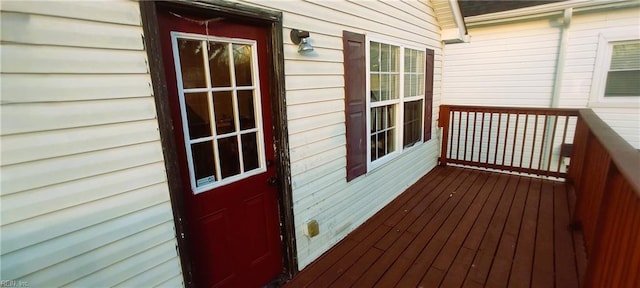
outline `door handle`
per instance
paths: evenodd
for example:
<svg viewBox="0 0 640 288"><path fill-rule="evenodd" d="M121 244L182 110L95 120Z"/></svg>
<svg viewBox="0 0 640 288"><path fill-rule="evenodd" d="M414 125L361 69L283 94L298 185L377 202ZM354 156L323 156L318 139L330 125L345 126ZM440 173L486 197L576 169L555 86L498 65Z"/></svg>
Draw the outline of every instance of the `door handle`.
<svg viewBox="0 0 640 288"><path fill-rule="evenodd" d="M275 185L279 182L278 181L277 177L273 176L272 176L267 179L267 184L270 185L274 186Z"/></svg>

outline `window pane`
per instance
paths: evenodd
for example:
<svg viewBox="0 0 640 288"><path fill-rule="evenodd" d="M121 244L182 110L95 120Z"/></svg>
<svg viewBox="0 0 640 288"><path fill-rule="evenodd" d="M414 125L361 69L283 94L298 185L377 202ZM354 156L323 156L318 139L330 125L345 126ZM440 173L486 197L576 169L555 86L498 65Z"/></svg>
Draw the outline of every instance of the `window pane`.
<svg viewBox="0 0 640 288"><path fill-rule="evenodd" d="M407 97L419 96L424 95L425 61L424 56L425 52L413 49L405 49L405 71L404 96Z"/></svg>
<svg viewBox="0 0 640 288"><path fill-rule="evenodd" d="M381 75L380 76L380 96L382 101L387 100L389 100L389 75L385 74Z"/></svg>
<svg viewBox="0 0 640 288"><path fill-rule="evenodd" d="M373 161L379 158L377 152L377 134L372 134L370 138L371 148L371 157L370 155L371 161Z"/></svg>
<svg viewBox="0 0 640 288"><path fill-rule="evenodd" d="M234 132L235 130L235 125L233 107L232 96L232 92L228 91L222 92L213 92L214 104L214 109L216 124L217 134L219 135Z"/></svg>
<svg viewBox="0 0 640 288"><path fill-rule="evenodd" d="M640 70L633 70L631 71L611 71L608 73L606 85L605 96L608 97L633 96L640 96Z"/></svg>
<svg viewBox="0 0 640 288"><path fill-rule="evenodd" d="M413 59L411 53L412 55L412 50L410 49L405 49L404 60L404 72L412 72L412 64L411 66L412 61L411 60Z"/></svg>
<svg viewBox="0 0 640 288"><path fill-rule="evenodd" d="M389 106L375 107L371 109L372 124L371 127L371 161L375 160L394 151L396 146L395 141L395 116L396 114L395 105L387 105Z"/></svg>
<svg viewBox="0 0 640 288"><path fill-rule="evenodd" d="M223 179L240 173L239 156L236 135L231 137L225 138L218 140L218 144L220 159L220 163L221 175Z"/></svg>
<svg viewBox="0 0 640 288"><path fill-rule="evenodd" d="M610 67L610 70L640 70L640 43L627 43L623 44L614 44L612 54L612 59Z"/></svg>
<svg viewBox="0 0 640 288"><path fill-rule="evenodd" d="M389 70L390 60L390 46L387 44L381 44L380 47L380 71L382 72L386 72L391 70Z"/></svg>
<svg viewBox="0 0 640 288"><path fill-rule="evenodd" d="M186 112L187 116L189 139L194 139L211 136L210 115L207 93L189 93L185 95Z"/></svg>
<svg viewBox="0 0 640 288"><path fill-rule="evenodd" d="M394 151L395 149L395 140L394 142L395 136L395 129L391 129L386 131L386 154L388 154Z"/></svg>
<svg viewBox="0 0 640 288"><path fill-rule="evenodd" d="M399 75L395 74L396 75L389 75L389 99L398 99L399 97Z"/></svg>
<svg viewBox="0 0 640 288"><path fill-rule="evenodd" d="M233 48L236 82L236 86L252 86L252 53L251 46L249 45L233 44Z"/></svg>
<svg viewBox="0 0 640 288"><path fill-rule="evenodd" d="M209 65L211 81L213 87L230 87L230 73L229 62L228 45L227 43L209 42Z"/></svg>
<svg viewBox="0 0 640 288"><path fill-rule="evenodd" d="M371 42L370 45L370 71L373 72L379 72L380 70L380 43L375 42Z"/></svg>
<svg viewBox="0 0 640 288"><path fill-rule="evenodd" d="M203 183L202 185L198 184L196 186L201 186L210 182L214 182L210 180L215 180L215 161L212 141L208 141L191 145L192 153L192 158L194 166L196 183Z"/></svg>
<svg viewBox="0 0 640 288"><path fill-rule="evenodd" d="M238 96L239 116L240 128L243 130L255 128L255 116L254 107L253 90L242 90L237 92Z"/></svg>
<svg viewBox="0 0 640 288"><path fill-rule="evenodd" d="M421 140L422 128L422 110L423 100L408 102L404 103L404 134L403 145L405 148L413 145Z"/></svg>
<svg viewBox="0 0 640 288"><path fill-rule="evenodd" d="M399 47L395 46L390 46L390 56L389 54L390 60L390 64L389 71L392 72L400 72L399 65L399 60L400 52Z"/></svg>
<svg viewBox="0 0 640 288"><path fill-rule="evenodd" d="M380 79L378 74L371 74L370 77L370 83L371 89L370 94L371 102L376 102L381 100L380 81Z"/></svg>
<svg viewBox="0 0 640 288"><path fill-rule="evenodd" d="M416 56L415 61L416 65L416 69L415 72L420 73L425 73L425 66L426 62L425 57L425 53L424 51L412 50L415 51Z"/></svg>
<svg viewBox="0 0 640 288"><path fill-rule="evenodd" d="M258 147L257 137L256 133L252 133L248 134L241 135L242 146L243 160L244 168L245 172L253 170L259 168Z"/></svg>
<svg viewBox="0 0 640 288"><path fill-rule="evenodd" d="M178 39L178 48L179 52L181 73L182 75L183 88L187 89L190 88L205 88L206 84L204 74L204 67L202 41L194 40Z"/></svg>

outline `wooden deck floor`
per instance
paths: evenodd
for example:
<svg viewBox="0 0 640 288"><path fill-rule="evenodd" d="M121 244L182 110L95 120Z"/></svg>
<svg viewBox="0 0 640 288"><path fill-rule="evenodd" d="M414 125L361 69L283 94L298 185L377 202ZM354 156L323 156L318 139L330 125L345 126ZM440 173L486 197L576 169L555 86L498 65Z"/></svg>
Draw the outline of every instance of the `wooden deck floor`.
<svg viewBox="0 0 640 288"><path fill-rule="evenodd" d="M423 178L291 280L285 287L498 287L579 287L586 265L581 233L570 230L570 196L564 183L455 167L438 167Z"/></svg>

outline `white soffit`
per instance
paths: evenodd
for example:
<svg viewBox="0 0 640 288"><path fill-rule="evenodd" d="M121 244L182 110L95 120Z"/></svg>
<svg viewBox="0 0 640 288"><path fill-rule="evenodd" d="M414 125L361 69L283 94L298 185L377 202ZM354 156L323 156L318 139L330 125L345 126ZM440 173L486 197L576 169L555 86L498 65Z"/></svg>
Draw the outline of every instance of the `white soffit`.
<svg viewBox="0 0 640 288"><path fill-rule="evenodd" d="M467 32L464 18L463 17L457 0L432 0L433 7L439 22L442 32L442 41L446 43L458 43L467 41Z"/></svg>

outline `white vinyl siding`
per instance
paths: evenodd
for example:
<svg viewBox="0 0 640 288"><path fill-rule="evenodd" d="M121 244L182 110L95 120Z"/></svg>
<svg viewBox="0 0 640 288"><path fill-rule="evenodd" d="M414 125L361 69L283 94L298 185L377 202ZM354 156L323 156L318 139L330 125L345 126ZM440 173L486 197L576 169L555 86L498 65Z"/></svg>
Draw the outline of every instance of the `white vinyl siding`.
<svg viewBox="0 0 640 288"><path fill-rule="evenodd" d="M434 122L429 124L434 127L439 104L441 57L440 29L429 1L411 1L242 1L243 3L283 12L286 95L292 178L296 241L299 265L302 269L343 238L436 165L439 144L435 141L417 144L407 153L403 153L392 161L350 182L346 183L346 149L344 107L344 78L342 44L342 30L391 39L396 43L413 47L427 47L435 50L435 73ZM299 29L311 32L309 40L315 50L309 55L297 54L298 45L293 44L288 36L291 29ZM313 218L320 224L320 234L313 238L304 237L302 225Z"/></svg>
<svg viewBox="0 0 640 288"><path fill-rule="evenodd" d="M183 287L180 263L177 253L173 219L146 56L143 45L139 3L132 1L88 2L53 2L3 1L1 15L2 32L1 143L2 159L0 165L2 179L0 193L1 210L0 231L2 244L0 255L2 279L22 281L32 287L86 286L103 287L117 285Z"/></svg>
<svg viewBox="0 0 640 288"><path fill-rule="evenodd" d="M482 26L469 28L470 43L452 44L446 45L444 50L443 85L443 103L455 104L536 107L550 107L560 40L560 26L551 23L562 23L562 18L559 12L556 17ZM596 71L600 37L609 37L617 35L636 35L629 39L640 39L638 24L640 17L640 8L631 8L593 11L574 14L568 29L565 61L559 95L559 106L565 108L591 108L619 134L636 148L640 147L640 100L634 100L628 105L598 102L597 88L591 86L599 77Z"/></svg>

